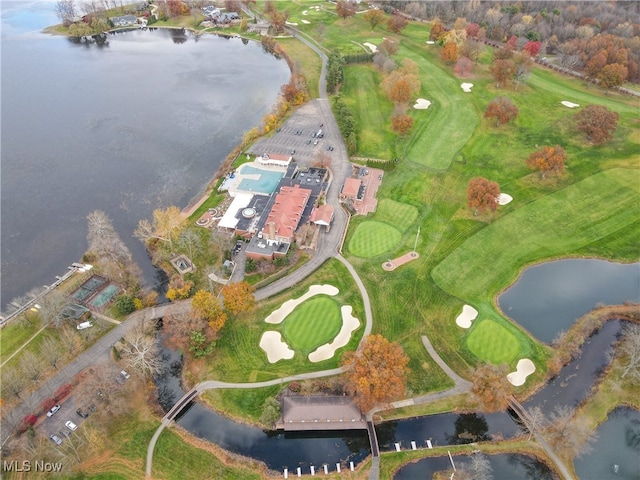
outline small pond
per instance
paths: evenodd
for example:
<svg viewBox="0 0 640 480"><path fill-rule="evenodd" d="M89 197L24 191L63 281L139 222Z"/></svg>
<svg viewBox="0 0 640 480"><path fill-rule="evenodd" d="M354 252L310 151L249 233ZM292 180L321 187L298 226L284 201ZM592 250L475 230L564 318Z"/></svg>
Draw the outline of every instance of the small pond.
<svg viewBox="0 0 640 480"><path fill-rule="evenodd" d="M550 344L560 331L566 331L576 319L590 311L599 304L615 305L630 301L640 302L640 264L623 264L594 259L566 259L536 265L525 269L518 281L498 297L498 303L503 312L526 329L539 340Z"/></svg>
<svg viewBox="0 0 640 480"><path fill-rule="evenodd" d="M593 452L574 461L575 470L580 480L619 480L623 479L636 480L640 478L640 412L627 408L619 408L610 413L606 421L597 430L598 439Z"/></svg>
<svg viewBox="0 0 640 480"><path fill-rule="evenodd" d="M497 455L485 455L491 468L490 476L485 477L500 480L527 480L531 479L542 480L552 480L557 478L549 467L535 458L524 455L514 454L499 454ZM416 480L431 479L435 472L451 469L451 464L448 456L425 458L413 463L408 464L400 469L395 475L393 480ZM456 469L464 469L469 472L474 472L470 456L452 456Z"/></svg>

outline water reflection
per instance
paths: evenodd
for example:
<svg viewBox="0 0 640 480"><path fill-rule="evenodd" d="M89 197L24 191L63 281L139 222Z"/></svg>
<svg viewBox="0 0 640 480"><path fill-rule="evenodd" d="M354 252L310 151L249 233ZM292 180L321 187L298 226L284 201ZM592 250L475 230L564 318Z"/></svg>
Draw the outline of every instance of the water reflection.
<svg viewBox="0 0 640 480"><path fill-rule="evenodd" d="M543 342L550 343L559 332L567 330L575 320L600 304L616 305L629 301L640 301L640 264L622 264L594 259L566 259L533 266L525 269L518 281L498 297L499 307L509 316Z"/></svg>

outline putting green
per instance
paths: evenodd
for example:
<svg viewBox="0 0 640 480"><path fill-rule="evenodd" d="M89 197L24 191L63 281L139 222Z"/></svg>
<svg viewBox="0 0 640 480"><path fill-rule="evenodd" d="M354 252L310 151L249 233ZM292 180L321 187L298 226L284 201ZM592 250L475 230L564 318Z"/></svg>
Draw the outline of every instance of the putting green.
<svg viewBox="0 0 640 480"><path fill-rule="evenodd" d="M326 296L317 296L304 302L293 310L286 318L284 322L284 336L291 347L306 354L318 347L333 340L340 330L342 322L340 307L334 300Z"/></svg>
<svg viewBox="0 0 640 480"><path fill-rule="evenodd" d="M389 199L381 199L379 202L376 211L375 220L387 223L397 228L402 232L405 232L416 220L418 216L418 212L417 208L411 205L399 202Z"/></svg>
<svg viewBox="0 0 640 480"><path fill-rule="evenodd" d="M466 340L467 346L472 353L483 360L497 365L502 364L510 364L517 358L520 348L520 343L515 335L497 322L489 319L485 319L474 324L470 333Z"/></svg>
<svg viewBox="0 0 640 480"><path fill-rule="evenodd" d="M392 249L401 241L401 234L399 230L385 223L374 221L367 221L358 225L349 243L349 249L353 255L360 257L367 258L374 257Z"/></svg>

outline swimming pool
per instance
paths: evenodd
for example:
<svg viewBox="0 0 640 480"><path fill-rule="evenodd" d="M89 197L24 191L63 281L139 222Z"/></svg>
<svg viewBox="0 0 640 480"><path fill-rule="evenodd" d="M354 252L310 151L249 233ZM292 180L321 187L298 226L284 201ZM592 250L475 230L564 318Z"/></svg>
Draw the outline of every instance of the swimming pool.
<svg viewBox="0 0 640 480"><path fill-rule="evenodd" d="M242 179L238 185L236 190L254 193L270 194L274 192L280 180L284 176L284 172L280 172L262 169L247 165L244 165L239 173ZM243 178L248 175L257 176L257 178Z"/></svg>

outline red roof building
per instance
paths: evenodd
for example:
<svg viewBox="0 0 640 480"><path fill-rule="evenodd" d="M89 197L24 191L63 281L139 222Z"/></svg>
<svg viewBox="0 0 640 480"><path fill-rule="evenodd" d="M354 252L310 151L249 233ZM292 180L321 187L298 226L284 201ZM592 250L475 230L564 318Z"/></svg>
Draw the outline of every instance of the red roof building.
<svg viewBox="0 0 640 480"><path fill-rule="evenodd" d="M328 231L334 216L334 210L332 206L327 204L325 204L314 208L311 214L309 221L314 224L319 225L325 226Z"/></svg>
<svg viewBox="0 0 640 480"><path fill-rule="evenodd" d="M275 200L262 231L262 237L266 239L269 244L280 243L292 243L294 237L294 233L298 226L305 208L312 192L311 190L303 188L296 184L292 187L285 186L281 187L280 192L275 196Z"/></svg>
<svg viewBox="0 0 640 480"><path fill-rule="evenodd" d="M341 198L345 199L349 198L353 200L357 198L358 194L361 184L361 180L354 178L347 178L343 186L342 190L340 194Z"/></svg>

